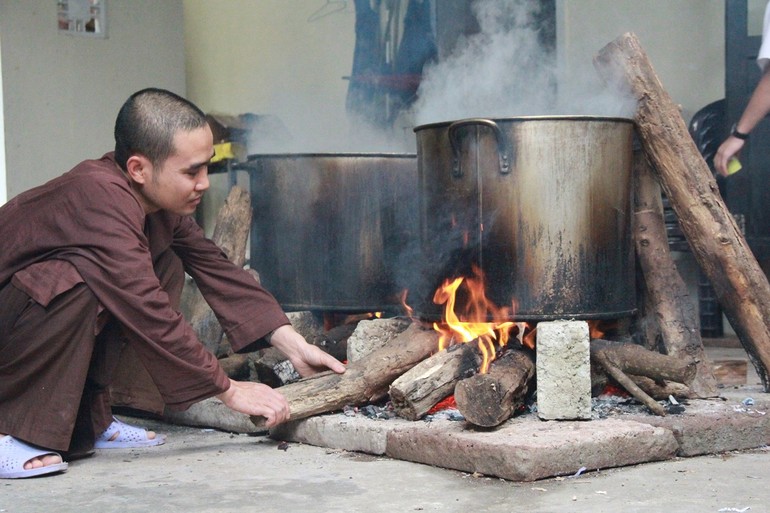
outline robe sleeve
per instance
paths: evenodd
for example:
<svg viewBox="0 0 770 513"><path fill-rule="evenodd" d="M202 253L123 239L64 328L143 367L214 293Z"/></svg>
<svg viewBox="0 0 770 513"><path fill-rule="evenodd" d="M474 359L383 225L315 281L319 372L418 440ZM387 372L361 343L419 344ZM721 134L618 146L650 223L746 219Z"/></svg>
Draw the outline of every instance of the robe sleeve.
<svg viewBox="0 0 770 513"><path fill-rule="evenodd" d="M197 286L216 315L234 350L241 351L252 347L251 344L282 325L289 324L289 320L274 297L258 283L248 272L229 261L221 249L210 240L205 238L201 229L191 217L180 217L175 228L172 248L181 259L187 272L195 281Z"/></svg>

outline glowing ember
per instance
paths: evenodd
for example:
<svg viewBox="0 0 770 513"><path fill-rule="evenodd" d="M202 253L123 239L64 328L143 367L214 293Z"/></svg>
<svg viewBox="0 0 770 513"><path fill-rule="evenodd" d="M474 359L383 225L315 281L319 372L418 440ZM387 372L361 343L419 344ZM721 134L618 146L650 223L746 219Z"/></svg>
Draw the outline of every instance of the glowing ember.
<svg viewBox="0 0 770 513"><path fill-rule="evenodd" d="M483 275L480 269L473 267L473 276L448 279L435 291L433 303L445 305L443 321L432 324L434 329L440 333L439 350L443 349L454 343L466 343L478 340L478 345L483 357L483 361L480 372L485 373L496 356L497 348L505 346L509 339L509 333L514 324L510 319L513 312L513 307L505 307L499 308L486 298ZM466 295L462 312L456 313L457 294L461 289Z"/></svg>

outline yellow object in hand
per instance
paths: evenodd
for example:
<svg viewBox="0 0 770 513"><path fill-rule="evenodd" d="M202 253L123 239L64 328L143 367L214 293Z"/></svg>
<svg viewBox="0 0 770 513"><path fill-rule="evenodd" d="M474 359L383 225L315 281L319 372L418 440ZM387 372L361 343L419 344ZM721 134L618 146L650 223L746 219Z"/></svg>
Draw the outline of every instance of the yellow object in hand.
<svg viewBox="0 0 770 513"><path fill-rule="evenodd" d="M734 157L728 161L727 168L727 175L729 176L741 170L742 169L742 165L738 159Z"/></svg>

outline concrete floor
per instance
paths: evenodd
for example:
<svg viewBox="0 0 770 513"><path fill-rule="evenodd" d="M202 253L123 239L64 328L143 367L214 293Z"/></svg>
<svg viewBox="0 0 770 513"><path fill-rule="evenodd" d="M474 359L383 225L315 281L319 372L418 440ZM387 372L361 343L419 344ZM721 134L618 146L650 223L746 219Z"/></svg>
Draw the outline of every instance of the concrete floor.
<svg viewBox="0 0 770 513"><path fill-rule="evenodd" d="M100 451L92 458L72 462L66 474L34 479L0 481L0 512L28 513L52 510L59 512L256 512L406 512L411 511L478 512L639 512L664 511L669 512L770 511L770 487L763 485L770 467L770 449L682 459L602 471L587 472L577 477L549 479L530 483L515 483L407 462L291 443L285 451L272 439L138 421L168 434L168 444L156 448Z"/></svg>
<svg viewBox="0 0 770 513"><path fill-rule="evenodd" d="M0 513L29 513L50 510L60 512L254 512L408 512L412 511L471 512L646 512L710 512L727 511L770 512L770 487L764 485L770 465L770 449L766 448L738 453L679 459L622 468L586 472L577 477L547 479L531 483L517 483L387 458L290 443L284 451L277 441L261 436L235 435L212 430L169 425L155 421L127 418L132 423L146 426L168 435L167 444L156 448L98 451L94 457L73 462L65 474L33 479L0 481Z"/></svg>

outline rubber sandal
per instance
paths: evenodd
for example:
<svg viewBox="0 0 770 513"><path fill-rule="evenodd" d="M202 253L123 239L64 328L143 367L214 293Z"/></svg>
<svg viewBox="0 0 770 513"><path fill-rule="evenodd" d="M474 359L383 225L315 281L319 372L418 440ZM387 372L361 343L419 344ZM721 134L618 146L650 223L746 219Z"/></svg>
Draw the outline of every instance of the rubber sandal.
<svg viewBox="0 0 770 513"><path fill-rule="evenodd" d="M39 457L50 454L60 456L57 452L32 446L14 438L8 434L0 438L0 478L12 479L19 478L25 478L66 471L68 467L68 463L64 462L45 466L39 468L24 470L24 464L30 460Z"/></svg>
<svg viewBox="0 0 770 513"><path fill-rule="evenodd" d="M107 429L96 439L94 447L100 449L138 448L156 446L165 443L165 436L157 434L154 439L147 438L147 430L126 424L113 417L113 421ZM119 433L116 439L110 440L116 433Z"/></svg>

